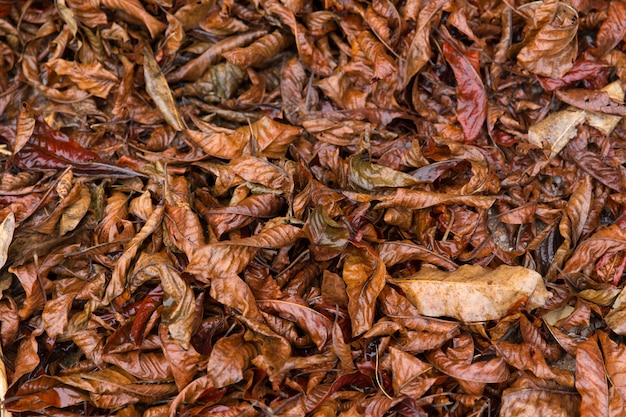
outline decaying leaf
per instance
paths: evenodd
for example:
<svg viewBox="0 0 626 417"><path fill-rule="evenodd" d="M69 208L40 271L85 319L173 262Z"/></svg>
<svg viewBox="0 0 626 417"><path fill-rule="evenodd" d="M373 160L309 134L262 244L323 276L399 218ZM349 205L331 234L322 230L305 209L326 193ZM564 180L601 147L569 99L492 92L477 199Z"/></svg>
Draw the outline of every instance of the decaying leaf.
<svg viewBox="0 0 626 417"><path fill-rule="evenodd" d="M490 270L477 266L463 265L453 272L444 272L433 269L424 269L409 278L393 280L406 292L408 298L421 314L433 317L452 317L466 322L470 322L501 319L512 308L520 304L529 309L542 307L551 295L546 289L540 274L526 268L503 266Z"/></svg>
<svg viewBox="0 0 626 417"><path fill-rule="evenodd" d="M550 149L552 158L559 153L576 134L578 126L587 121L592 126L608 136L615 128L621 119L621 116L613 115L604 113L600 114L575 107L569 107L561 111L553 113L540 122L530 127L528 131L528 141L540 148L545 147ZM601 90L606 93L610 99L621 103L624 99L624 91L619 82L613 82Z"/></svg>
<svg viewBox="0 0 626 417"><path fill-rule="evenodd" d="M62 0L52 1L6 0L0 8L0 414L63 416L94 415L128 417L221 416L350 417L379 416L626 416L623 337L626 333L626 130L624 105L626 9L624 1L355 0L197 0Z"/></svg>

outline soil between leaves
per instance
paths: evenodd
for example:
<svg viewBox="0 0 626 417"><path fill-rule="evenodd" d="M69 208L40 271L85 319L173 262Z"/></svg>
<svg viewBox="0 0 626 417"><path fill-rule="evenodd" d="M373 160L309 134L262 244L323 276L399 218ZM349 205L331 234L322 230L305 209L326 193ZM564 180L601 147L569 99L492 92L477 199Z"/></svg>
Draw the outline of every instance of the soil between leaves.
<svg viewBox="0 0 626 417"><path fill-rule="evenodd" d="M0 330L4 409L16 416L418 416L620 416L626 414L624 270L626 266L626 131L623 122L626 2L546 1L539 3L455 0L292 1L50 0L0 3L0 159ZM488 297L493 283L469 277L430 305L461 305L465 318L487 309L498 312L487 322L421 316L399 283L419 272L443 277L465 265L464 271L512 266L541 273L541 307L526 293L505 302L492 295L483 305L463 305L464 297Z"/></svg>

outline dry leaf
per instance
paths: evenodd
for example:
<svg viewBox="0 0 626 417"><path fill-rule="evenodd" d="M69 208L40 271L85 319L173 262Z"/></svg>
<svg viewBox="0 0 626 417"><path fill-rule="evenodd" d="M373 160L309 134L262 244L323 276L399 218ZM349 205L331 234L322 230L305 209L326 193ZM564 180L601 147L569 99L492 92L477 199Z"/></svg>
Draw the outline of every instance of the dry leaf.
<svg viewBox="0 0 626 417"><path fill-rule="evenodd" d="M508 313L511 308L522 305L530 310L544 305L551 295L546 289L541 275L529 269L521 267L500 266L492 271L478 266L465 265L452 272L444 272L428 268L423 269L416 274L405 279L394 279L393 282L402 288L411 302L421 314L432 317L451 317L467 322L498 320Z"/></svg>
<svg viewBox="0 0 626 417"><path fill-rule="evenodd" d="M181 131L186 129L185 123L180 114L167 81L154 57L151 52L146 49L143 54L144 64L144 75L146 83L146 90L154 102L168 124L177 131Z"/></svg>
<svg viewBox="0 0 626 417"><path fill-rule="evenodd" d="M0 269L4 266L7 260L8 251L12 241L16 225L15 224L15 216L11 210L3 220L0 226Z"/></svg>
<svg viewBox="0 0 626 417"><path fill-rule="evenodd" d="M551 152L551 158L557 155L577 133L578 126L586 121L592 126L599 130L607 136L613 131L621 119L621 116L617 116L606 114L601 114L584 110L570 106L564 110L551 114L540 122L530 127L528 131L528 141L539 148L549 148ZM602 89L613 100L621 102L624 100L624 92L620 82L614 82Z"/></svg>

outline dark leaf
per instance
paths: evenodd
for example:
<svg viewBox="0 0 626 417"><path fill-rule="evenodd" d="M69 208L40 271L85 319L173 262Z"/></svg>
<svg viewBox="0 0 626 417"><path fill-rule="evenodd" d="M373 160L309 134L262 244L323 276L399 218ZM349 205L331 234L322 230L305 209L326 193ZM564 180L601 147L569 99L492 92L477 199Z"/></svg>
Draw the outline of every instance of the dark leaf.
<svg viewBox="0 0 626 417"><path fill-rule="evenodd" d="M453 70L457 83L457 118L463 129L466 142L472 142L476 140L481 131L487 115L487 95L480 75L479 64L479 50L474 50L468 51L459 43L450 38L444 38L443 47L443 54Z"/></svg>

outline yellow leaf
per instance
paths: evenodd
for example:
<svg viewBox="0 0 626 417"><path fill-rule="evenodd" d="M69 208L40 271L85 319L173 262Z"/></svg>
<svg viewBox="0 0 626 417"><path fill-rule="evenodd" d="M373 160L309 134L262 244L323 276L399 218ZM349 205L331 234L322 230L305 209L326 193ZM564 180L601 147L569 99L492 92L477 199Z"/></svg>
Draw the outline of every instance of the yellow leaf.
<svg viewBox="0 0 626 417"><path fill-rule="evenodd" d="M9 214L5 218L0 225L0 268L2 268L6 262L9 247L12 241L15 228L15 217L13 212L9 212Z"/></svg>

